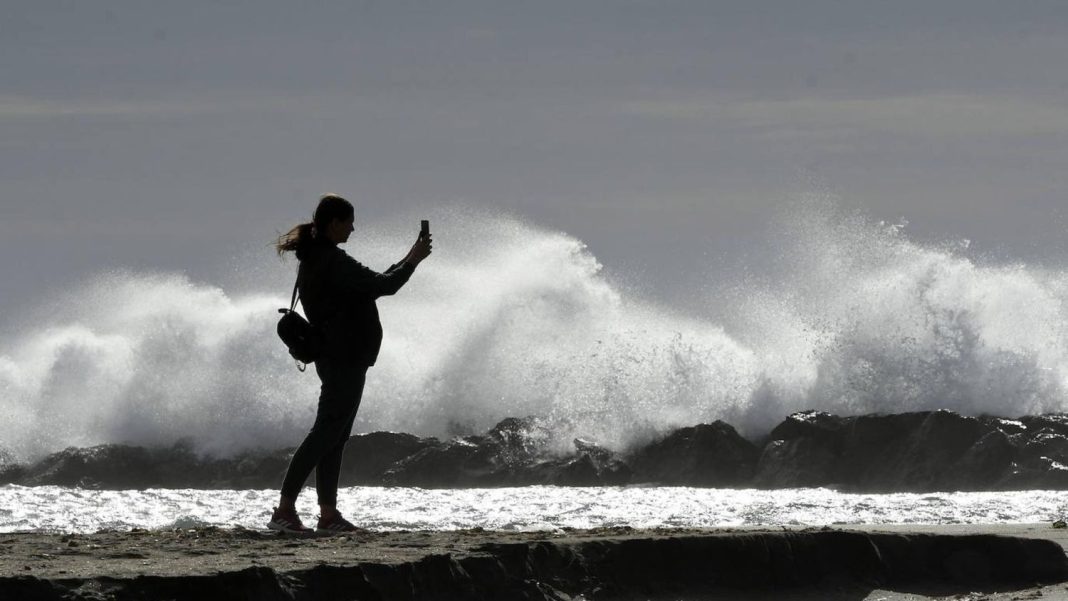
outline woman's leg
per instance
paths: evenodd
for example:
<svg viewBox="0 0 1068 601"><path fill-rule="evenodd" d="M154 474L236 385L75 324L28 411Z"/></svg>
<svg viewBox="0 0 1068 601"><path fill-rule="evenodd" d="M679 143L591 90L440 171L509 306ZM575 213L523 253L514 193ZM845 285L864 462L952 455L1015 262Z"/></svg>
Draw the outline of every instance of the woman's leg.
<svg viewBox="0 0 1068 601"><path fill-rule="evenodd" d="M316 419L311 429L293 456L282 485L281 496L287 501L295 501L311 472L337 445L339 441L347 439L362 392L366 368L325 356L315 363L316 370L322 382L320 397Z"/></svg>
<svg viewBox="0 0 1068 601"><path fill-rule="evenodd" d="M344 449L350 435L360 403L365 381L366 367L353 368L348 376L350 388L345 392L353 402L351 412L333 447L327 450L316 466L316 487L319 504L323 510L323 518L327 517L326 512L336 509L337 492Z"/></svg>

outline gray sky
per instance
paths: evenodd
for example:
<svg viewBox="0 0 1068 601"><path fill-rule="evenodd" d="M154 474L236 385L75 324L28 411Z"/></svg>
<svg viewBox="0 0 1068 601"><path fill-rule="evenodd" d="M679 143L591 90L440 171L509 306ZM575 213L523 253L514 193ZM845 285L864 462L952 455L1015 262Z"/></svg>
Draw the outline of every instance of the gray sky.
<svg viewBox="0 0 1068 601"><path fill-rule="evenodd" d="M196 280L223 280L235 257L265 245L275 231L309 215L320 192L336 191L357 201L363 223L451 203L505 211L581 238L610 271L631 274L667 300L682 298L709 263L741 261L758 253L780 208L802 194L831 192L874 219L907 220L916 239L969 238L975 250L1012 260L1064 263L1068 175L1068 5L1062 1L672 1L302 2L100 2L13 0L0 6L0 292L9 312L37 303L41 295L100 270L122 267L186 272Z"/></svg>

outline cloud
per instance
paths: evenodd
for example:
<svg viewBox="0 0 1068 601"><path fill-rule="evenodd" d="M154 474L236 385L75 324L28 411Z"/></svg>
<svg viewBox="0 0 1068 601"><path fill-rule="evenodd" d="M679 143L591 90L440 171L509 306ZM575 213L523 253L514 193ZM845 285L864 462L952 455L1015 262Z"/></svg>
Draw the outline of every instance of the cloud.
<svg viewBox="0 0 1068 601"><path fill-rule="evenodd" d="M645 101L627 104L622 111L649 117L707 121L733 126L789 130L813 134L847 134L869 132L934 136L961 136L976 135L1021 136L1068 133L1068 103L1012 97L957 94L931 94L874 98L821 98L811 97L780 100L755 100L719 99L671 101Z"/></svg>

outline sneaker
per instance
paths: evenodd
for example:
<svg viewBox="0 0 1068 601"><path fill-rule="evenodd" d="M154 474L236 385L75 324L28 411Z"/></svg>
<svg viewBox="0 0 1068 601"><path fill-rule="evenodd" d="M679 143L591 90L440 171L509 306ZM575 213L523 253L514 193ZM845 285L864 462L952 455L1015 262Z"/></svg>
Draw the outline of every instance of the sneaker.
<svg viewBox="0 0 1068 601"><path fill-rule="evenodd" d="M325 533L338 534L364 532L365 530L357 527L353 524L342 517L340 513L336 513L333 519L326 521L320 518L315 531L321 534Z"/></svg>
<svg viewBox="0 0 1068 601"><path fill-rule="evenodd" d="M278 531L284 533L311 533L312 529L304 526L301 521L298 515L294 512L280 510L279 508L275 508L270 522L266 525L268 529Z"/></svg>

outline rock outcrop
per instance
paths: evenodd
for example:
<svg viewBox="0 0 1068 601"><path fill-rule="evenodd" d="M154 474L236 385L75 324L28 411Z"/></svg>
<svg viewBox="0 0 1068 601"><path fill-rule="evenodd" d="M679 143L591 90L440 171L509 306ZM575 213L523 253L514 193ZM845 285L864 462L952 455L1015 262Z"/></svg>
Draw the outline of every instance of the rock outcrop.
<svg viewBox="0 0 1068 601"><path fill-rule="evenodd" d="M383 474L385 484L430 487L460 487L554 485L594 486L629 483L631 468L614 453L592 442L580 439L574 441L574 455L560 456L552 453L546 448L551 434L540 420L533 418L507 418L484 435L459 438L426 446L418 452L397 462Z"/></svg>
<svg viewBox="0 0 1068 601"><path fill-rule="evenodd" d="M1025 416L1014 420L988 416L970 417L944 411L842 417L815 411L793 413L771 431L760 446L742 437L732 426L721 421L679 429L622 453L578 437L566 452L553 447L550 428L541 418L506 418L484 434L444 440L381 431L353 436L347 446L340 485L415 486L433 488L542 485L593 486L638 484L770 488L825 487L868 492L1039 489L1068 489L1068 415ZM228 458L199 456L187 442L163 449L118 445L66 449L27 466L8 462L0 466L0 484L81 486L91 488L274 488L280 483L294 449L254 452Z"/></svg>
<svg viewBox="0 0 1068 601"><path fill-rule="evenodd" d="M703 424L678 430L635 451L628 459L634 470L634 479L639 482L648 482L671 485L736 487L747 485L751 479L760 451L755 445L739 435L733 427L720 420L710 424Z"/></svg>
<svg viewBox="0 0 1068 601"><path fill-rule="evenodd" d="M1068 488L1068 427L1063 416L1041 416L1009 420L985 416L976 418L945 411L841 417L813 411L792 414L770 433L752 479L755 486L767 488L823 486L849 490L879 492L900 491L997 490L1024 488Z"/></svg>

